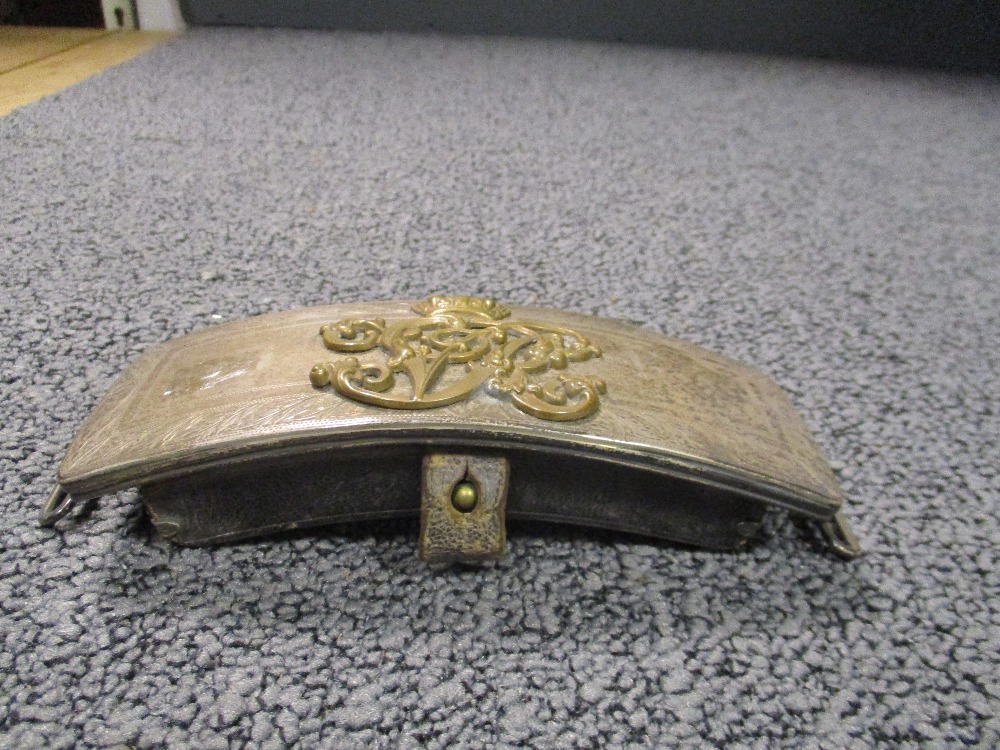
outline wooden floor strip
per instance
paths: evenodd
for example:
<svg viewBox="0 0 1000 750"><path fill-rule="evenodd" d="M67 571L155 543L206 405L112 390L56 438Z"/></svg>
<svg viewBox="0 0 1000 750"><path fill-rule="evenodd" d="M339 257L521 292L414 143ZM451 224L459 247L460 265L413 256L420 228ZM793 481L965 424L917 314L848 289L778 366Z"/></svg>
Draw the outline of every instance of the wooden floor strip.
<svg viewBox="0 0 1000 750"><path fill-rule="evenodd" d="M21 35L21 40L10 53L5 52L2 59L13 61L14 66L0 73L0 116L6 115L14 109L52 94L81 81L101 71L119 64L174 37L174 32L161 32L82 30L91 33L91 38L80 37L69 47L57 48L73 36L53 32L46 46L46 35L30 33ZM33 60L24 60L19 57L17 46L26 54L32 46L41 55ZM61 29L45 29L50 32L82 31ZM7 27L4 32L16 31L16 27Z"/></svg>
<svg viewBox="0 0 1000 750"><path fill-rule="evenodd" d="M34 27L0 27L0 74L93 40L112 32L104 29L52 28Z"/></svg>

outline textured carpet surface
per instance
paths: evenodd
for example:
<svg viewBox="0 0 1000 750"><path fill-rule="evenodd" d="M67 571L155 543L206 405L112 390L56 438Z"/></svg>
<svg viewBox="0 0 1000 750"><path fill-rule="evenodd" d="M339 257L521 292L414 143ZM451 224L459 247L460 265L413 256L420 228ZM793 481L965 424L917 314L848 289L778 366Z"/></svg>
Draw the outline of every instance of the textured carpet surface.
<svg viewBox="0 0 1000 750"><path fill-rule="evenodd" d="M477 748L692 747L829 748L998 746L1000 656L998 334L1000 324L1000 82L937 75L583 43L252 31L199 31L0 121L0 304L3 314L0 411L0 747L182 747ZM594 532L514 530L509 560L484 569L430 570L416 560L413 525L376 525L212 549L178 549L152 536L131 491L108 498L87 518L42 531L33 522L72 434L125 363L158 341L235 317L334 301L423 297L438 290L472 293L634 320L763 368L784 385L830 457L852 502L848 512L868 553L850 565L825 555L785 515L774 515L760 544L742 554L713 554Z"/></svg>

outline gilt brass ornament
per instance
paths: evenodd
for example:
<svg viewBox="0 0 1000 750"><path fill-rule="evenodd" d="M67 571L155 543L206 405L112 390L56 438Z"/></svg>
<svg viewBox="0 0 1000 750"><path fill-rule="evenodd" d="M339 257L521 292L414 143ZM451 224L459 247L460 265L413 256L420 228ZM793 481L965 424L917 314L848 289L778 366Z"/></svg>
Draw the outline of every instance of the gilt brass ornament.
<svg viewBox="0 0 1000 750"><path fill-rule="evenodd" d="M562 373L544 380L549 372L566 370L574 363L602 356L602 351L584 336L568 328L534 321L509 320L511 311L490 298L458 296L434 296L411 307L420 317L388 322L382 319L345 319L319 329L326 348L338 353L360 353L380 348L389 358L384 361L362 361L355 356L313 366L309 379L317 389L331 384L342 396L371 405L396 409L432 409L468 400L481 386L494 396L505 397L520 411L543 420L572 421L593 415L599 407L600 395L607 391L602 379ZM399 372L409 381L409 389L397 387Z"/></svg>

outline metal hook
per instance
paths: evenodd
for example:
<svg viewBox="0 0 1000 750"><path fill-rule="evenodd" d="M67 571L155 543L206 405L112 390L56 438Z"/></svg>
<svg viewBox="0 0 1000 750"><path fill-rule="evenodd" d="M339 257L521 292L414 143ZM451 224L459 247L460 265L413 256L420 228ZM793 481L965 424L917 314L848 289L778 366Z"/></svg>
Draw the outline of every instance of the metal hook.
<svg viewBox="0 0 1000 750"><path fill-rule="evenodd" d="M851 529L846 519L842 513L838 512L829 520L821 522L819 525L825 541L834 552L845 559L853 559L858 557L862 552L859 541Z"/></svg>
<svg viewBox="0 0 1000 750"><path fill-rule="evenodd" d="M53 526L57 521L65 516L72 508L74 504L74 500L58 483L49 497L39 515L38 522L40 526L47 527Z"/></svg>

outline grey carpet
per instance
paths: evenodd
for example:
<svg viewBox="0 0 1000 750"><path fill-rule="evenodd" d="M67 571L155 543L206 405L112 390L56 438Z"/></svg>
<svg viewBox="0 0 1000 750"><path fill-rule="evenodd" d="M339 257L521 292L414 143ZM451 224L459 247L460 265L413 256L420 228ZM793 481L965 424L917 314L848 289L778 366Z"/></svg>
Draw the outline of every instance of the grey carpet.
<svg viewBox="0 0 1000 750"><path fill-rule="evenodd" d="M0 405L0 745L6 748L162 747L500 748L747 747L759 748L994 747L1000 742L1000 652L998 338L1000 327L1000 82L938 75L587 43L308 33L203 30L0 120L0 256L4 321ZM227 319L331 301L421 297L443 289L630 319L764 368L788 390L838 470L866 556L849 565L823 554L783 514L774 516L760 545L743 554L713 554L594 532L516 528L509 560L487 568L430 571L416 560L412 525L377 525L213 549L177 549L151 536L130 491L106 499L90 518L42 531L33 524L67 441L125 363L156 342Z"/></svg>

